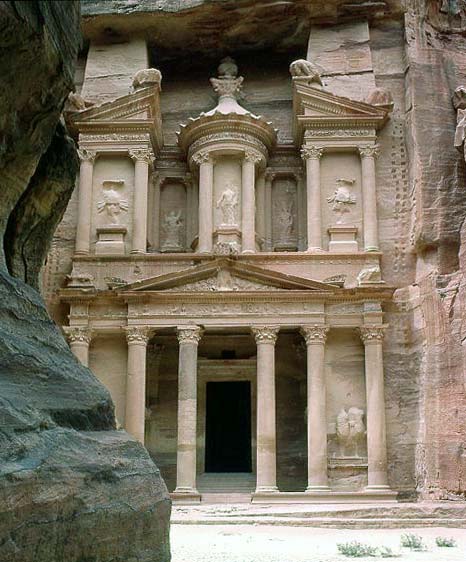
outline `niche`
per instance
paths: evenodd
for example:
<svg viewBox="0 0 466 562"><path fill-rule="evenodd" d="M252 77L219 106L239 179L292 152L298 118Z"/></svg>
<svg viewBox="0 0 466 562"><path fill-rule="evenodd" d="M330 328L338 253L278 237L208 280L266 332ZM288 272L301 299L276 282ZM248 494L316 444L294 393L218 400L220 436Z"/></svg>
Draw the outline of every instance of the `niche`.
<svg viewBox="0 0 466 562"><path fill-rule="evenodd" d="M184 252L186 245L186 233L187 197L185 185L181 181L174 179L167 179L161 187L159 224L160 234L160 252Z"/></svg>
<svg viewBox="0 0 466 562"><path fill-rule="evenodd" d="M297 251L298 247L297 209L298 209L296 180L292 177L285 177L275 178L272 185L272 231L273 247L274 251Z"/></svg>

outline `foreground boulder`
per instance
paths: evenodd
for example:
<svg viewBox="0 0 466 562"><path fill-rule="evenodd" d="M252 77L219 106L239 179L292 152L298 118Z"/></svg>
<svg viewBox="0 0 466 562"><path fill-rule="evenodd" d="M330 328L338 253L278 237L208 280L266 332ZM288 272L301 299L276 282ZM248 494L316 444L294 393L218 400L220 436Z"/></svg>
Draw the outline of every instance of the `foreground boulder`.
<svg viewBox="0 0 466 562"><path fill-rule="evenodd" d="M107 390L72 355L55 325L50 319L37 290L38 274L55 227L60 220L73 189L78 165L74 146L59 121L64 101L73 85L74 63L80 43L78 2L3 2L0 6L1 49L4 55L0 60L2 83L0 95L0 236L3 242L0 251L0 435L0 562L91 562L168 561L170 501L160 473L143 447L126 433L116 430L113 404Z"/></svg>

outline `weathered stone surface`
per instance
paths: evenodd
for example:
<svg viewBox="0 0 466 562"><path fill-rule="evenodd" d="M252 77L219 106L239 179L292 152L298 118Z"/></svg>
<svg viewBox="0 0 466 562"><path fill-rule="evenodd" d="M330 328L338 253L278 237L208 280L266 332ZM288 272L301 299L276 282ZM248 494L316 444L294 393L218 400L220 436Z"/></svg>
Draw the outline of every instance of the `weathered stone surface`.
<svg viewBox="0 0 466 562"><path fill-rule="evenodd" d="M50 319L40 296L30 285L37 286L37 276L55 227L68 203L77 169L77 160L72 142L58 123L63 103L72 87L75 58L80 47L78 2L4 2L0 7L1 48L4 55L0 62L2 85L0 92L0 185L0 235L4 241L0 263L0 475L0 560L6 562L47 561L169 561L168 526L170 506L165 487L158 470L142 446L124 433L115 429L114 407L109 394L93 375L74 358L55 324Z"/></svg>

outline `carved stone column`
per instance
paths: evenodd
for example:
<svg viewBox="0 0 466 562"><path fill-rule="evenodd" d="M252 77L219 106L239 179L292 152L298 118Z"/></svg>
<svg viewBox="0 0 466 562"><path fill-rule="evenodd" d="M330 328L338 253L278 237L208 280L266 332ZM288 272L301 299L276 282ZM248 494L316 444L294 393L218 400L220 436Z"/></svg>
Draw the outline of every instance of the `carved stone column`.
<svg viewBox="0 0 466 562"><path fill-rule="evenodd" d="M85 367L89 367L89 348L92 336L91 330L87 327L63 327L64 331L71 350L76 357Z"/></svg>
<svg viewBox="0 0 466 562"><path fill-rule="evenodd" d="M125 328L128 347L128 353L126 395L125 420L125 430L142 443L144 443L145 419L146 368L146 355L147 347L150 331L149 327L141 327L132 326Z"/></svg>
<svg viewBox="0 0 466 562"><path fill-rule="evenodd" d="M160 251L160 217L161 215L160 204L161 186L163 181L159 173L155 173L153 177L153 214L154 218L153 237L153 247L156 252Z"/></svg>
<svg viewBox="0 0 466 562"><path fill-rule="evenodd" d="M197 430L196 426L197 418L197 360L198 344L201 338L202 332L200 326L178 327L177 332L179 344L178 394L178 430L177 453L177 481L175 493L193 495L197 495L196 482L196 448Z"/></svg>
<svg viewBox="0 0 466 562"><path fill-rule="evenodd" d="M257 194L256 217L255 219L256 223L256 229L258 234L263 242L262 245L262 249L265 250L265 179L262 173L257 180Z"/></svg>
<svg viewBox="0 0 466 562"><path fill-rule="evenodd" d="M297 216L298 224L298 250L302 251L302 250L306 248L306 218L306 198L304 184L304 175L301 171L295 174L297 186L297 190L298 210Z"/></svg>
<svg viewBox="0 0 466 562"><path fill-rule="evenodd" d="M272 203L272 189L273 179L275 178L275 174L269 171L267 171L265 175L265 212L264 210L265 218L265 245L267 251L272 251L272 220L273 216Z"/></svg>
<svg viewBox="0 0 466 562"><path fill-rule="evenodd" d="M256 250L255 239L255 164L262 160L258 154L252 151L246 151L242 163L242 249L242 253L255 253Z"/></svg>
<svg viewBox="0 0 466 562"><path fill-rule="evenodd" d="M385 326L364 326L359 329L361 337L365 347L365 371L367 414L367 439L368 461L368 490L389 490L387 471L386 429L385 410L383 360L382 345Z"/></svg>
<svg viewBox="0 0 466 562"><path fill-rule="evenodd" d="M307 348L307 431L308 453L308 481L307 492L322 492L329 491L327 468L327 427L326 404L326 388L324 359L325 355L325 345L328 327L319 325L313 326L302 326L301 332L305 340Z"/></svg>
<svg viewBox="0 0 466 562"><path fill-rule="evenodd" d="M195 213L198 211L194 209L193 200L193 184L191 174L186 174L184 181L186 192L186 247L189 252L194 236L194 222L193 218Z"/></svg>
<svg viewBox="0 0 466 562"><path fill-rule="evenodd" d="M147 249L147 216L148 194L149 166L152 161L153 156L149 149L136 149L128 151L135 164L134 197L133 204L134 204L132 242L132 248L131 253L145 253Z"/></svg>
<svg viewBox="0 0 466 562"><path fill-rule="evenodd" d="M199 165L199 203L198 207L199 215L199 236L198 253L211 253L213 240L213 169L214 165L213 160L208 152L199 152L193 156L193 161Z"/></svg>
<svg viewBox="0 0 466 562"><path fill-rule="evenodd" d="M279 330L279 326L253 326L252 330L257 346L257 478L256 493L265 493L278 492L276 481L276 408L275 385L275 345Z"/></svg>
<svg viewBox="0 0 466 562"><path fill-rule="evenodd" d="M84 149L79 149L78 153L81 162L80 167L78 201L78 215L75 250L76 254L85 255L90 253L90 235L92 207L93 173L93 167L96 156L96 152Z"/></svg>
<svg viewBox="0 0 466 562"><path fill-rule="evenodd" d="M321 197L320 160L323 153L323 149L315 146L304 146L301 151L301 154L306 163L307 216L307 251L322 250L322 220Z"/></svg>
<svg viewBox="0 0 466 562"><path fill-rule="evenodd" d="M379 251L378 230L377 208L376 191L376 183L375 160L379 153L378 147L374 145L359 148L361 158L362 176L363 219L364 231L364 243L365 251Z"/></svg>

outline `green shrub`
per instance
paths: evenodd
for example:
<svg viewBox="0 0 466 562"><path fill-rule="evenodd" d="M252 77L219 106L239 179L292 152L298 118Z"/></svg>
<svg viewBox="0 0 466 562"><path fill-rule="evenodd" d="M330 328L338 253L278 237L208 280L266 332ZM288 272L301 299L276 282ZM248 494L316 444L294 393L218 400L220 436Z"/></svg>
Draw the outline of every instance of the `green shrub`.
<svg viewBox="0 0 466 562"><path fill-rule="evenodd" d="M352 542L336 544L340 553L344 555L344 556L357 558L362 557L374 557L378 555L378 549L375 547L361 543L357 541L352 541Z"/></svg>
<svg viewBox="0 0 466 562"><path fill-rule="evenodd" d="M427 549L421 537L417 535L411 534L403 534L401 537L401 546L417 551L423 551L427 550Z"/></svg>
<svg viewBox="0 0 466 562"><path fill-rule="evenodd" d="M457 545L456 541L452 538L441 537L437 537L435 540L438 547L456 547Z"/></svg>
<svg viewBox="0 0 466 562"><path fill-rule="evenodd" d="M390 547L383 546L378 549L378 555L383 558L393 558L401 556L399 554L394 552Z"/></svg>

